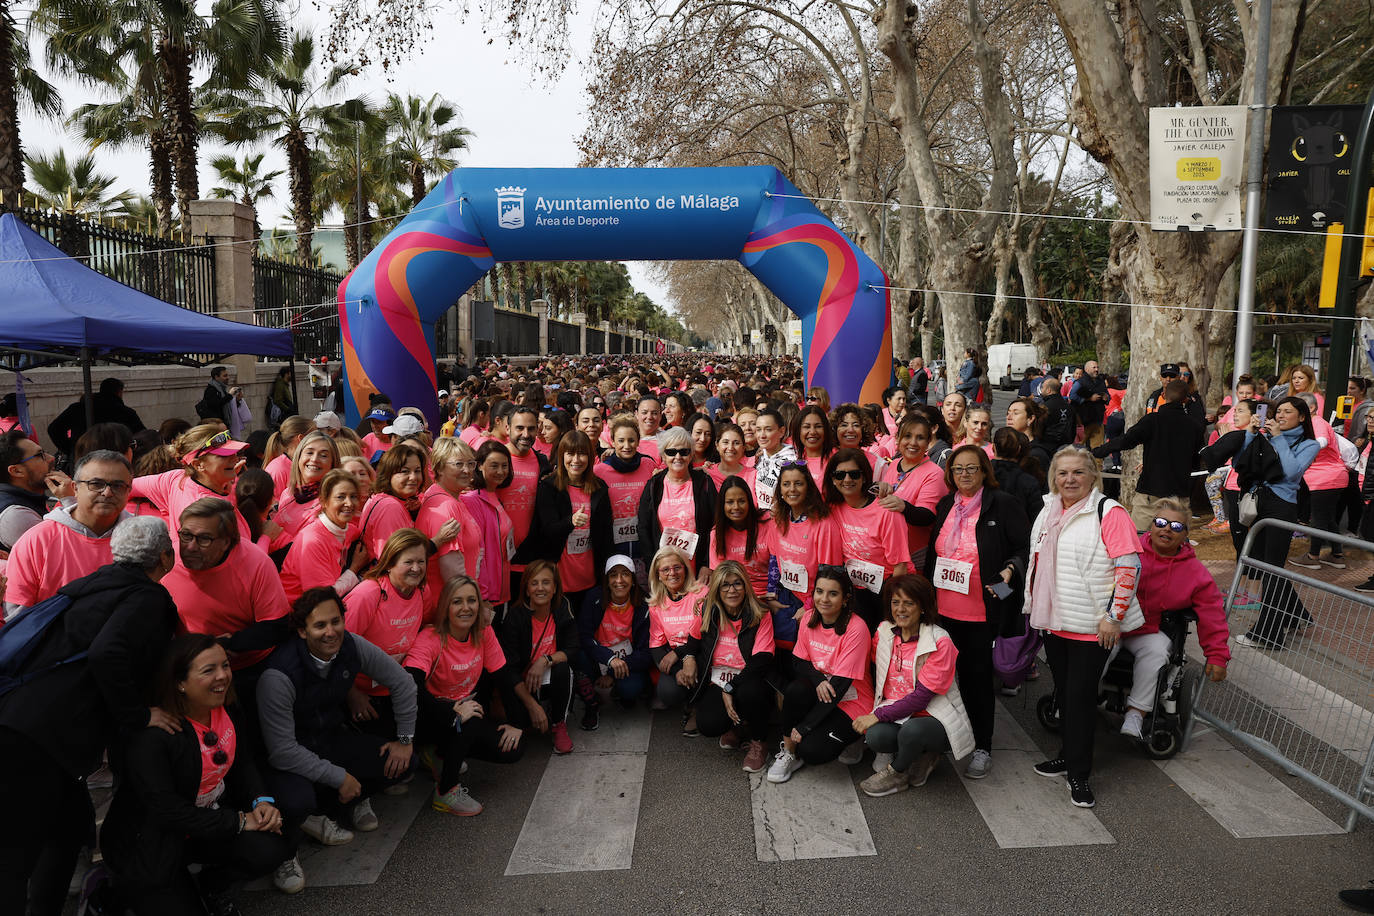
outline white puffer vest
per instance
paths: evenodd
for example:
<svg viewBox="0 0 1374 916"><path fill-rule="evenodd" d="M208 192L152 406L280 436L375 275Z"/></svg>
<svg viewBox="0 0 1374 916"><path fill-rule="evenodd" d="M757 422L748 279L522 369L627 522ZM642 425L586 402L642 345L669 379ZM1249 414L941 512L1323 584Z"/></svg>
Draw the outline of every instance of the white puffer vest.
<svg viewBox="0 0 1374 916"><path fill-rule="evenodd" d="M1121 505L1095 489L1074 514L1061 527L1057 547L1056 578L1051 609L1052 621L1050 629L1095 635L1099 623L1107 614L1114 590L1114 565L1103 544L1099 516ZM1024 595L1025 613L1030 614L1032 587L1037 569L1049 506L1059 496L1051 494L1045 497L1046 509L1037 516L1031 532L1031 548ZM1122 626L1123 633L1133 630L1144 624L1144 616L1134 592ZM1097 509L1105 501L1101 514Z"/></svg>
<svg viewBox="0 0 1374 916"><path fill-rule="evenodd" d="M964 707L956 678L944 695L937 694L931 700L926 709L930 716L938 720L945 729L954 759L958 760L972 753L975 748L970 722ZM882 622L877 627L878 638L875 653L875 709L902 698L896 697L884 697L882 693L892 653L896 627L890 622ZM935 625L922 623L918 638L914 677L918 677L928 656L934 652L939 638L949 638L947 632Z"/></svg>

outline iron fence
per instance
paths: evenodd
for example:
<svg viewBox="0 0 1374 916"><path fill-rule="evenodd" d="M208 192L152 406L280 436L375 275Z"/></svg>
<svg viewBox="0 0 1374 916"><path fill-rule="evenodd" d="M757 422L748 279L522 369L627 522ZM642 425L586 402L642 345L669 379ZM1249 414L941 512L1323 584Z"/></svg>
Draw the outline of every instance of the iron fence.
<svg viewBox="0 0 1374 916"><path fill-rule="evenodd" d="M1353 831L1358 814L1374 820L1374 707L1374 597L1250 557L1256 535L1277 527L1287 539L1294 532L1374 553L1373 543L1271 519L1261 519L1250 529L1225 604L1232 635L1251 631L1270 635L1263 649L1235 644L1226 680L1216 685L1202 679L1194 703L1194 715L1331 796L1350 809L1345 829Z"/></svg>
<svg viewBox="0 0 1374 916"><path fill-rule="evenodd" d="M582 343L581 330L578 325L550 319L548 323L548 351L550 355L580 355Z"/></svg>
<svg viewBox="0 0 1374 916"><path fill-rule="evenodd" d="M606 352L605 345L605 335L602 330L596 329L588 328L586 334L586 342L588 354L603 354Z"/></svg>
<svg viewBox="0 0 1374 916"><path fill-rule="evenodd" d="M74 214L26 207L5 207L31 228L66 254L81 259L90 268L125 285L173 304L210 315L216 312L215 250L213 244L194 244L181 237L165 237L142 233L102 222L85 219Z"/></svg>
<svg viewBox="0 0 1374 916"><path fill-rule="evenodd" d="M307 361L322 358L330 360L341 360L341 332L337 309L338 287L344 278L342 274L317 267L278 260L255 254L253 258L255 319L260 326L279 328L289 327L292 331L296 356Z"/></svg>

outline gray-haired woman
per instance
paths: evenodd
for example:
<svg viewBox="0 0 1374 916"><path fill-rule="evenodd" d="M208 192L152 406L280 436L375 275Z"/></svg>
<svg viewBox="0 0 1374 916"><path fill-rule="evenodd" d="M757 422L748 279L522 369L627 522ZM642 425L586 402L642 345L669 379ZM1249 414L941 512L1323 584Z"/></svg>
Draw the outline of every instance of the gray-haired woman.
<svg viewBox="0 0 1374 916"><path fill-rule="evenodd" d="M26 825L24 830L0 831L0 913L24 913L25 901L38 912L60 912L80 848L94 827L90 800L83 780L100 765L101 756L119 734L130 734L149 725L179 732L181 723L161 709L145 705L154 672L174 632L177 616L173 600L159 581L176 562L166 524L158 517L137 517L122 521L110 537L114 562L64 586L58 594L72 599L59 621L48 627L19 675L33 678L0 696L0 804L9 823Z"/></svg>

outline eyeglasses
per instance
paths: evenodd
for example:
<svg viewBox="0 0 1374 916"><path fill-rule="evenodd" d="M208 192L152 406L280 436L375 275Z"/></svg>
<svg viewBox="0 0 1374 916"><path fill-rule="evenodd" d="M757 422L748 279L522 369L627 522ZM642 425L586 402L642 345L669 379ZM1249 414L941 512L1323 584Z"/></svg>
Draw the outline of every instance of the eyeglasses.
<svg viewBox="0 0 1374 916"><path fill-rule="evenodd" d="M784 462L778 466L780 471L791 469L798 469L807 470L808 466L805 460L800 458Z"/></svg>
<svg viewBox="0 0 1374 916"><path fill-rule="evenodd" d="M223 446L232 441L230 434L227 430L214 435L210 438L201 446L194 451L197 457L207 450Z"/></svg>
<svg viewBox="0 0 1374 916"><path fill-rule="evenodd" d="M222 748L218 748L219 736L213 731L206 731L202 737L203 744L208 748L216 748L211 757L212 762L217 766L221 766L228 762L228 757L226 752Z"/></svg>
<svg viewBox="0 0 1374 916"><path fill-rule="evenodd" d="M1167 520L1161 517L1155 517L1153 520L1154 527L1160 529L1168 528L1172 532L1177 534L1187 531L1187 525L1183 522Z"/></svg>
<svg viewBox="0 0 1374 916"><path fill-rule="evenodd" d="M449 466L459 470L464 470L471 471L476 469L478 463L474 460L452 460L448 462Z"/></svg>
<svg viewBox="0 0 1374 916"><path fill-rule="evenodd" d="M46 458L51 456L46 450L40 449L40 451L18 462L20 464L39 458Z"/></svg>
<svg viewBox="0 0 1374 916"><path fill-rule="evenodd" d="M220 539L221 535L216 535L204 533L198 534L185 531L179 531L177 537L182 546L189 546L193 543L202 548L208 547L216 541Z"/></svg>
<svg viewBox="0 0 1374 916"><path fill-rule="evenodd" d="M663 455L670 458L673 457L683 457L691 454L691 450L686 448L669 448L667 449L663 449Z"/></svg>
<svg viewBox="0 0 1374 916"><path fill-rule="evenodd" d="M128 492L131 488L131 484L123 481L108 481L100 479L83 479L74 481L74 483L84 486L92 493L97 494L109 490L112 494L119 496Z"/></svg>
<svg viewBox="0 0 1374 916"><path fill-rule="evenodd" d="M856 469L851 470L845 469L838 469L831 472L832 479L837 480L860 480L864 476L862 470Z"/></svg>
<svg viewBox="0 0 1374 916"><path fill-rule="evenodd" d="M951 466L950 470L952 475L959 476L970 476L981 471L980 465L966 465L964 466Z"/></svg>
<svg viewBox="0 0 1374 916"><path fill-rule="evenodd" d="M744 589L745 583L739 579L726 582L722 582L720 586L720 591L734 591Z"/></svg>

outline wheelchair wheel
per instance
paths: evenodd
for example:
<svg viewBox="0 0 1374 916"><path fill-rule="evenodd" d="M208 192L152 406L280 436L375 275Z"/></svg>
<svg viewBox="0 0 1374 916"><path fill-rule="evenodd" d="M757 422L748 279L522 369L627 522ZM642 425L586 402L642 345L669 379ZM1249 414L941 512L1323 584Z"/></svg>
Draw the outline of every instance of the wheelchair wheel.
<svg viewBox="0 0 1374 916"><path fill-rule="evenodd" d="M1152 732L1146 745L1146 751L1149 757L1158 760L1168 759L1177 754L1181 747L1182 730L1172 728L1164 730Z"/></svg>
<svg viewBox="0 0 1374 916"><path fill-rule="evenodd" d="M1053 694L1041 696L1036 705L1036 712L1037 718L1041 725L1049 731L1058 732L1061 728L1060 713L1055 704L1055 698Z"/></svg>

